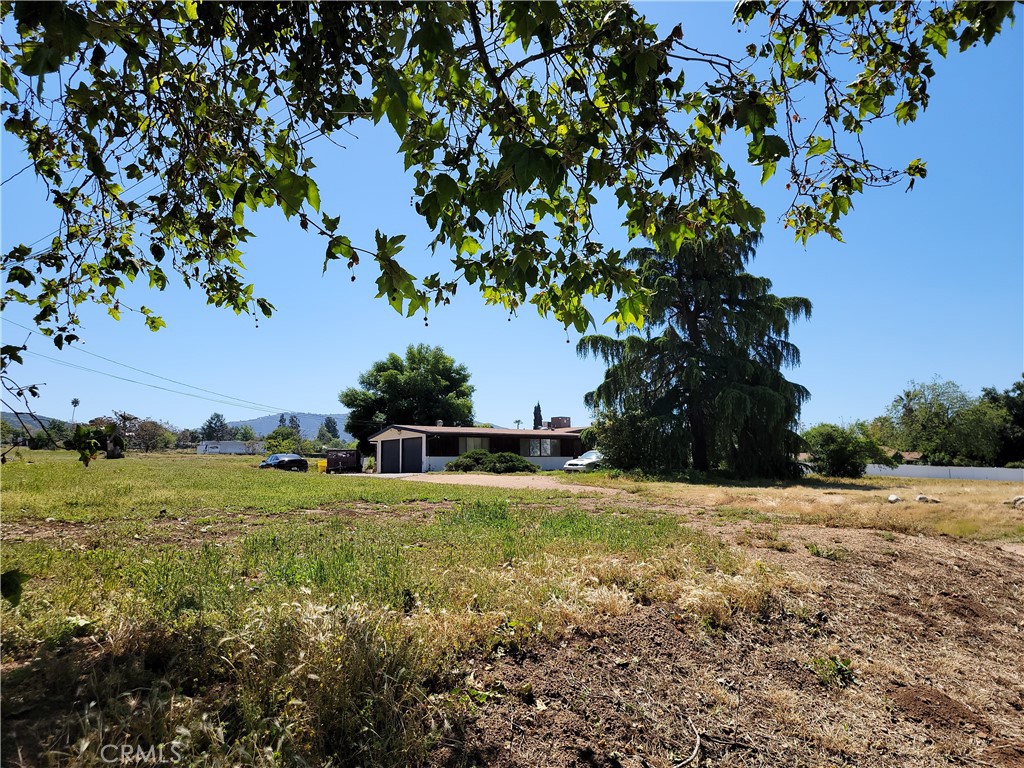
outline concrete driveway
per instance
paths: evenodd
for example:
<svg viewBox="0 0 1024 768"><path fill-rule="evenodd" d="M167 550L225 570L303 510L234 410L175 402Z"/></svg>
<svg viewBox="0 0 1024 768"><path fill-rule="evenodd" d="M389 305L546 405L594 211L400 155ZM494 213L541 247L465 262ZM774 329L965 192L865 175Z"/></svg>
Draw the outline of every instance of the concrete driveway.
<svg viewBox="0 0 1024 768"><path fill-rule="evenodd" d="M381 474L376 476L385 479L391 479L440 484L477 486L558 491L578 493L614 495L624 493L622 490L592 486L578 485L563 481L560 477L540 474L534 475L513 475L437 472L408 474Z"/></svg>

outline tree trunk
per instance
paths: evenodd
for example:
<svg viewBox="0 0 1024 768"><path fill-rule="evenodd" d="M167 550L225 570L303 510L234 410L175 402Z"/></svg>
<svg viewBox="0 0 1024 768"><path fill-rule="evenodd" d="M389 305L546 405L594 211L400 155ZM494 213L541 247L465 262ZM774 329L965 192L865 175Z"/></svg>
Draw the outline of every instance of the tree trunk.
<svg viewBox="0 0 1024 768"><path fill-rule="evenodd" d="M688 408L688 418L692 441L692 460L693 468L702 472L707 472L710 468L708 449L708 439L706 422L700 408L700 397L691 391L691 401Z"/></svg>

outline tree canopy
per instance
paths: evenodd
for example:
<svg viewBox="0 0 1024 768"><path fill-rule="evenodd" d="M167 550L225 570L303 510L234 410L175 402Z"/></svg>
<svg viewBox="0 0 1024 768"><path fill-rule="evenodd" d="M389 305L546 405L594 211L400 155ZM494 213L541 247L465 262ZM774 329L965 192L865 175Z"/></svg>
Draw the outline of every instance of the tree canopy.
<svg viewBox="0 0 1024 768"><path fill-rule="evenodd" d="M360 451L368 452L370 447L367 438L389 424L433 425L439 419L449 426L473 424L473 386L469 384L470 373L464 365L458 364L439 347L421 344L408 346L404 358L392 352L385 360L374 363L369 370L360 375L358 388L350 387L340 393L339 400L350 411L344 429L358 440Z"/></svg>
<svg viewBox="0 0 1024 768"><path fill-rule="evenodd" d="M857 478L864 475L868 464L879 464L892 467L897 464L875 441L870 435L865 424L860 423L846 427L830 424L818 424L802 434L809 456L808 462L813 471L819 474L831 477Z"/></svg>
<svg viewBox="0 0 1024 768"><path fill-rule="evenodd" d="M822 232L836 238L854 197L869 187L910 183L926 174L923 159L888 169L875 163L863 150L862 135L876 121L911 122L928 104L933 58L991 41L1014 12L1011 3L739 3L734 18L751 37L740 57L699 50L687 43L681 24L661 37L639 8L627 3L204 3L176 0L140 4L3 2L1 14L17 33L3 40L0 68L6 134L22 146L61 219L57 233L40 249L21 243L2 255L8 286L2 301L34 306L36 323L59 346L78 338L78 305L98 301L118 318L124 283L140 279L161 291L175 275L219 307L268 314L274 309L246 280L242 261L252 213L271 208L324 237L324 264L372 262L378 295L409 315L449 301L461 283L479 287L487 301L514 311L526 303L584 331L591 319L582 298L589 294L617 299L616 320L639 324L646 312L646 296L622 256L599 239L594 210L602 197L615 196L621 225L668 254L727 225L744 234L760 230L765 214L748 200L724 149L737 136L765 183L778 173L792 197L783 222L801 240ZM386 127L399 137L416 209L433 233L432 246L451 258L451 269L414 276L401 261L403 233L378 230L373 243L352 241L341 225L342 211L323 210L309 141L366 122ZM155 308L133 307L154 331L164 324ZM4 360L19 360L19 347L5 345Z"/></svg>
<svg viewBox="0 0 1024 768"><path fill-rule="evenodd" d="M234 430L227 422L223 415L215 412L208 418L200 428L201 439L207 441L217 441L234 439Z"/></svg>
<svg viewBox="0 0 1024 768"><path fill-rule="evenodd" d="M996 389L985 389L981 398L971 398L957 383L936 378L926 383L911 381L900 395L893 400L884 416L876 418L871 425L872 435L882 444L899 450L920 452L926 463L941 465L1003 465L1018 459L1020 426L1022 408L1017 398L1024 389L1024 382L1016 383L1012 389L1000 394Z"/></svg>
<svg viewBox="0 0 1024 768"><path fill-rule="evenodd" d="M597 430L601 450L614 434L614 443L647 451L646 467L663 471L678 471L689 466L702 472L724 467L742 476L778 477L793 473L799 440L794 431L807 390L783 377L782 368L799 364L799 351L788 339L790 322L810 315L811 303L803 298L774 296L769 280L749 274L745 268L759 240L754 234L738 238L726 230L700 243L688 243L670 256L646 247L629 253L642 284L650 291L650 324L643 333L632 333L623 338L588 335L577 346L580 355L601 357L609 366L602 383L585 400L598 411ZM623 463L615 448L608 446L609 461Z"/></svg>

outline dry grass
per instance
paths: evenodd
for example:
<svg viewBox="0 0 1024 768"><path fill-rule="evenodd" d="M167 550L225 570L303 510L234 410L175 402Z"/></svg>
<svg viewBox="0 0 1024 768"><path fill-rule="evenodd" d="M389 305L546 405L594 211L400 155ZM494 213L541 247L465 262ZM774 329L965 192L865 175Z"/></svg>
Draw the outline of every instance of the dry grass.
<svg viewBox="0 0 1024 768"><path fill-rule="evenodd" d="M1004 502L1024 493L1024 484L1005 482L871 477L854 480L809 480L794 484L734 485L705 485L659 482L640 483L595 475L581 478L579 482L592 483L606 487L621 487L651 503L719 511L728 516L736 516L738 512L763 515L785 524L802 523L836 527L872 528L903 533L941 534L980 540L1024 541L1024 509L1014 508ZM938 499L940 503L931 504L915 502L917 495ZM893 504L886 500L894 493L903 500Z"/></svg>

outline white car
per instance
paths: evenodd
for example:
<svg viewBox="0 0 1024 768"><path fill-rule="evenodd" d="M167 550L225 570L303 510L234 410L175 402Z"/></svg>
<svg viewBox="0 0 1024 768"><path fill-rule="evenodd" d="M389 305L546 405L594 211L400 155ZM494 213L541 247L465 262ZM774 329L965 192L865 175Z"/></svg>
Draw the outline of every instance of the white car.
<svg viewBox="0 0 1024 768"><path fill-rule="evenodd" d="M599 467L603 457L601 453L595 450L591 450L586 452L579 457L571 460L565 463L563 470L567 472L580 472L591 471Z"/></svg>

